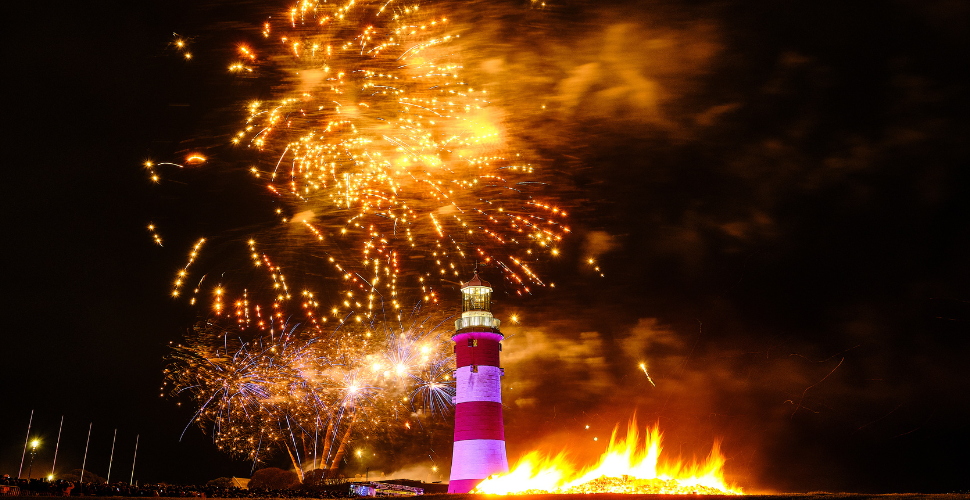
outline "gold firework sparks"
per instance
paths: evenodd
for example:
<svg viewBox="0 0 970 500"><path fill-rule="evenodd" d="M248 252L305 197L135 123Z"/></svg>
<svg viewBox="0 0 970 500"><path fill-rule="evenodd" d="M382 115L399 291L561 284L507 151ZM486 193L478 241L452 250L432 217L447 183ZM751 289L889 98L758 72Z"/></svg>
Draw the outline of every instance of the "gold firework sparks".
<svg viewBox="0 0 970 500"><path fill-rule="evenodd" d="M425 302L438 302L440 284L457 280L477 261L498 268L517 294L530 294L532 287L546 285L538 273L539 257L558 254L561 241L569 232L566 212L542 194L547 185L539 169L518 153L504 131L505 114L491 106L487 90L464 80L459 41L467 26L458 25L440 3L406 4L392 1L332 3L304 0L263 24L263 39L240 45L229 71L275 78L272 98L246 103L247 118L231 138L233 146L247 156L252 179L276 201L279 224L287 230L286 242L259 235L268 251L301 249L323 257L353 296L336 303L342 313L352 309L369 319L382 307L401 310L400 292L419 293ZM162 166L217 168L221 159L192 152L177 163L145 163L152 180L159 183ZM198 252L198 244L178 276L173 292L176 297ZM187 54L188 39L178 36L172 43L179 54ZM276 265L274 282L285 283L281 267ZM263 252L254 263L267 266L268 256Z"/></svg>

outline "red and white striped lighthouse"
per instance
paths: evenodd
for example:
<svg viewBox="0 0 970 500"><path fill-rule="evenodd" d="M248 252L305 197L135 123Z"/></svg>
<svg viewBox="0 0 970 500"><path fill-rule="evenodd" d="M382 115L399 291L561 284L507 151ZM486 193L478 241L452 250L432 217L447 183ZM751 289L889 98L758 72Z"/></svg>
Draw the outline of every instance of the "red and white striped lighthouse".
<svg viewBox="0 0 970 500"><path fill-rule="evenodd" d="M492 474L508 472L504 432L501 395L501 381L504 371L500 366L499 355L504 337L499 329L500 321L492 316L490 309L490 298L492 290L488 282L481 280L476 272L473 278L461 287L463 297L461 318L456 321L456 332L452 337L455 342L456 364L456 399L454 450L448 493L467 493Z"/></svg>

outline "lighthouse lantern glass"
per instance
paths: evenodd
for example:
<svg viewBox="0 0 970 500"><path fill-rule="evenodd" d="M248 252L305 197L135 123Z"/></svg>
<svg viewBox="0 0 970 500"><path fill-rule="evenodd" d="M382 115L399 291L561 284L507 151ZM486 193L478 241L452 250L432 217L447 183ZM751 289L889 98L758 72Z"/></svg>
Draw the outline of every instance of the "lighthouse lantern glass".
<svg viewBox="0 0 970 500"><path fill-rule="evenodd" d="M490 311L490 299L491 289L487 287L467 287L462 290L463 296L463 312L474 311Z"/></svg>

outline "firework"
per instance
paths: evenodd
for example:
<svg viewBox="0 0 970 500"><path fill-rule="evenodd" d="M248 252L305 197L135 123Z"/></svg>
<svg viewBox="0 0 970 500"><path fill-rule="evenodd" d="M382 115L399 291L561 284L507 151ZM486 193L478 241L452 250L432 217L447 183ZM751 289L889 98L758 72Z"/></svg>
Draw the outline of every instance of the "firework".
<svg viewBox="0 0 970 500"><path fill-rule="evenodd" d="M647 370L646 363L641 362L643 363L640 363L639 367L644 373L648 380L652 386L656 387L656 385L652 379L648 371Z"/></svg>
<svg viewBox="0 0 970 500"><path fill-rule="evenodd" d="M503 128L508 115L490 105L487 89L464 80L460 41L470 28L455 21L443 4L354 1L338 4L305 0L263 24L259 38L239 46L227 70L241 78L257 79L272 89L268 98L239 104L246 117L233 123L228 148L187 152L169 161L143 163L151 182L165 184L167 177L215 176L245 169L258 190L238 191L261 197L241 204L273 202L273 226L258 222L221 234L197 235L173 279L170 295L207 306L198 310L201 320L169 357L163 392L190 401L195 413L191 420L210 432L218 448L257 463L284 451L298 471L323 469L332 476L355 440L429 425L428 417L446 415L453 407L451 331L440 328L446 314L407 309L415 302L434 308L442 286L451 285L475 263L499 269L512 292L525 295L546 284L539 273L541 255L559 255L562 239L570 232L563 209L542 194L554 182L520 153ZM182 58L191 60L190 39L176 34L171 47ZM148 226L155 244L162 245L158 226ZM226 255L247 255L245 267Z"/></svg>
<svg viewBox="0 0 970 500"><path fill-rule="evenodd" d="M211 318L198 324L169 357L163 390L174 396L189 399L198 409L191 420L210 432L217 447L231 454L260 462L283 450L298 471L323 469L334 475L352 440L358 437L368 438L383 428L411 429L410 420L449 411L455 384L445 367L451 366L450 331L442 327L447 318L438 313L424 314L417 311L405 322L347 322L323 336L315 326L293 325L267 331L256 328L243 329Z"/></svg>
<svg viewBox="0 0 970 500"><path fill-rule="evenodd" d="M192 153L177 163L145 163L152 180L159 183L161 169L201 164L212 170L223 161L246 162L254 182L277 203L276 215L283 230L256 235L267 248L323 256L332 275L342 278L345 289L358 294L355 300L338 301L336 317L352 309L370 319L383 307L400 311L403 291L437 303L440 284L455 280L476 261L496 267L517 294L531 293L533 287L547 285L538 274L537 261L543 254L558 255L562 238L570 232L564 211L541 194L548 182L527 159L523 158L503 131L504 114L490 105L487 91L463 79L460 40L469 28L454 21L441 3L406 4L393 1L333 3L305 0L263 24L261 39L238 47L237 60L228 65L231 72L272 79L273 98L245 103L247 117L230 141L243 158L224 160ZM197 244L188 263L178 273L172 295L179 295L201 246ZM185 57L187 39L177 35L172 47ZM257 252L252 252L257 265L267 264ZM278 283L283 281L282 269L277 268ZM191 295L193 303L201 289Z"/></svg>

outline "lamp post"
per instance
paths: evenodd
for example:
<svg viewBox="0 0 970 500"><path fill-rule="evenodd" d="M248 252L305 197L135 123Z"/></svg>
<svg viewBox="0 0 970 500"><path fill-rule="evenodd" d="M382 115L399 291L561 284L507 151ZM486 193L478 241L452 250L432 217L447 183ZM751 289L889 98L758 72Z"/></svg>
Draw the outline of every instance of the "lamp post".
<svg viewBox="0 0 970 500"><path fill-rule="evenodd" d="M30 460L28 472L28 480L32 479L31 478L32 468L32 464L36 451L37 447L39 444L39 440L36 439L31 442Z"/></svg>

